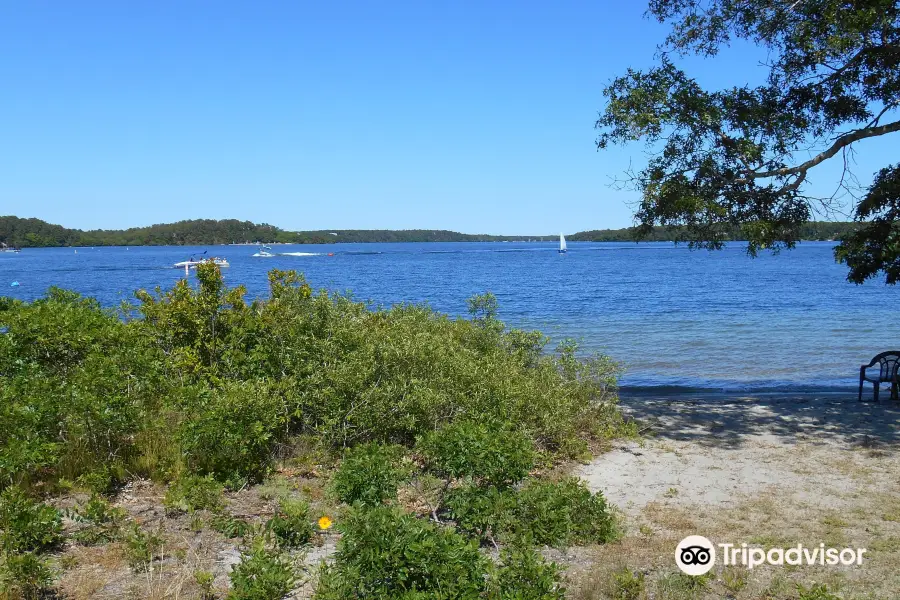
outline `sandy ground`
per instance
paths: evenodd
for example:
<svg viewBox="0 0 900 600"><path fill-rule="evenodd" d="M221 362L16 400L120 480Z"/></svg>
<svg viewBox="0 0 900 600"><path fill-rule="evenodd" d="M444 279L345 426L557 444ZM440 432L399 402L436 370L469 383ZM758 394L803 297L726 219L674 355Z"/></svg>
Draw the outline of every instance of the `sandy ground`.
<svg viewBox="0 0 900 600"><path fill-rule="evenodd" d="M687 394L674 396L622 395L622 410L640 422L645 436L641 441L624 443L575 470L594 491L599 490L623 512L628 533L623 541L597 551L593 565L585 570L593 582L578 598L615 597L609 586L611 564L627 565L663 582L672 567L671 551L682 535L701 534L716 542L747 542L772 547L828 542L839 546L872 547L872 560L856 570L789 573L774 566L743 582L741 589L728 591L715 582L707 594L695 591L688 597L793 598L787 591L769 590L766 586L792 586L797 581L827 582L845 598L895 598L900 591L900 482L900 402L860 403L848 394L759 395ZM670 597L652 585L648 585L647 597Z"/></svg>
<svg viewBox="0 0 900 600"><path fill-rule="evenodd" d="M642 442L628 442L577 471L593 490L602 490L609 500L631 515L652 501L677 497L680 504L718 505L761 492L778 493L830 506L840 506L842 496L855 490L858 480L844 470L848 450L894 451L900 444L900 402L860 403L843 395L752 396L702 394L666 397L646 396L623 397L622 406L625 413L644 422L648 438ZM881 461L870 475L890 477L890 461ZM834 494L816 493L826 485Z"/></svg>

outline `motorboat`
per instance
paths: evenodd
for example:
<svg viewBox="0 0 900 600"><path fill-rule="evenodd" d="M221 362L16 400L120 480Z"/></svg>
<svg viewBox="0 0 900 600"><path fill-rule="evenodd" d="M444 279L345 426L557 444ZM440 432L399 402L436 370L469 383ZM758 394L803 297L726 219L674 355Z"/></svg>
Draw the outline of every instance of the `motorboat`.
<svg viewBox="0 0 900 600"><path fill-rule="evenodd" d="M273 257L278 256L272 252L272 248L265 245L261 245L258 251L251 256L256 257Z"/></svg>
<svg viewBox="0 0 900 600"><path fill-rule="evenodd" d="M193 257L186 261L179 262L174 264L174 268L195 268L202 264L214 264L219 267L229 267L230 265L226 259L221 257L209 257L195 260Z"/></svg>

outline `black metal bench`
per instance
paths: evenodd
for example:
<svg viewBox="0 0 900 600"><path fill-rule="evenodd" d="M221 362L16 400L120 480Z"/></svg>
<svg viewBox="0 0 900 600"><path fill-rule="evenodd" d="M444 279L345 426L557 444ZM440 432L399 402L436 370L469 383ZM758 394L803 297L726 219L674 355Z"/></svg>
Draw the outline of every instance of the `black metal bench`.
<svg viewBox="0 0 900 600"><path fill-rule="evenodd" d="M862 394L864 382L868 381L872 383L874 387L874 400L877 402L879 398L879 388L881 383L891 383L891 398L896 400L898 395L898 366L900 366L900 351L887 351L877 355L872 359L868 365L863 365L860 369L859 392L859 401L862 401ZM878 366L878 373L872 368ZM873 372L866 372L871 368Z"/></svg>

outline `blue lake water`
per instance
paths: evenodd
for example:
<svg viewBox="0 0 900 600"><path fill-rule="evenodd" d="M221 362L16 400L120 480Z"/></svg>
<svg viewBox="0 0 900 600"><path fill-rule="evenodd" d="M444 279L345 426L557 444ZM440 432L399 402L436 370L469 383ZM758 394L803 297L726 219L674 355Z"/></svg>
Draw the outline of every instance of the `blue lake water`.
<svg viewBox="0 0 900 600"><path fill-rule="evenodd" d="M491 290L499 300L501 318L512 326L540 329L556 340L572 336L584 349L609 354L627 367L621 383L628 386L670 386L735 390L855 388L860 365L878 352L899 347L900 322L894 317L899 290L875 281L859 287L845 281L846 267L833 263L831 243L806 243L794 250L751 259L738 244L719 252L695 251L668 243L570 243L568 255L559 255L551 243L435 243L274 246L274 252L320 253L312 256L253 257L253 246L108 248L24 249L19 255L0 253L0 293L29 301L42 296L50 285L72 289L113 306L139 288L170 287L185 274L171 265L203 251L228 258L232 267L223 270L228 284L245 284L250 297L265 296L269 268L295 269L304 273L313 287L352 292L355 298L386 306L399 302L426 302L439 311L463 316L466 297Z"/></svg>

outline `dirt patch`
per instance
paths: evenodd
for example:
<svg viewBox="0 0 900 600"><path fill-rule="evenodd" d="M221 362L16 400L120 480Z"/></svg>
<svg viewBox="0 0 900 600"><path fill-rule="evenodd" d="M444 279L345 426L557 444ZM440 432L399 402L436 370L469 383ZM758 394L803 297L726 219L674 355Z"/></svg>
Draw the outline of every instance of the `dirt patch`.
<svg viewBox="0 0 900 600"><path fill-rule="evenodd" d="M158 536L162 543L157 556L144 568L135 569L129 562L129 549L123 540L90 547L70 540L54 560L60 573L58 589L62 597L75 599L110 598L203 598L195 576L202 571L213 576L212 588L217 598L225 597L230 586L229 573L241 559L241 536L229 533L220 523L223 516L259 527L274 513L279 498L287 496L302 497L310 503L314 515L331 511L322 501L322 480L289 474L271 479L267 483L224 495L225 509L218 515L202 509L191 513L168 513L162 504L166 488L145 480L132 480L115 498L112 506L125 511L128 526L138 525L141 530ZM296 599L311 598L319 565L334 553L338 537L335 533L320 532L309 546L291 553L303 576L300 584L291 597ZM59 498L58 508L71 508L85 503L90 496L82 493ZM78 529L79 524L67 519L65 525L68 530Z"/></svg>

